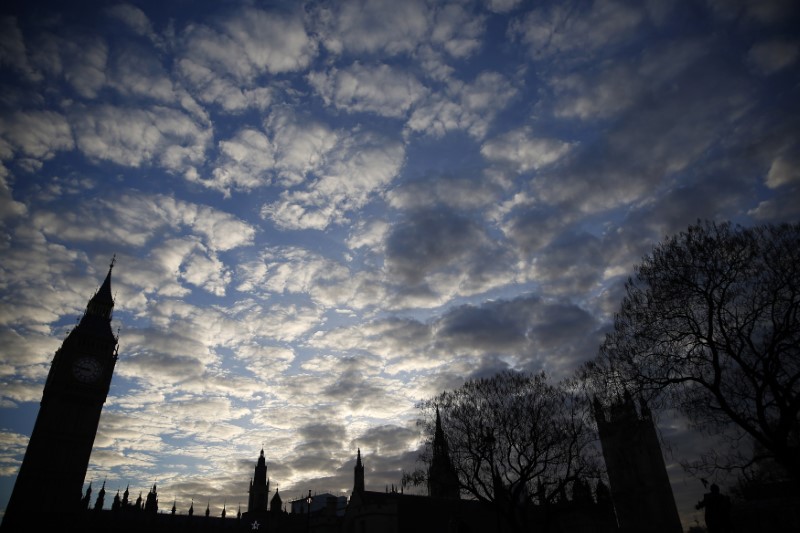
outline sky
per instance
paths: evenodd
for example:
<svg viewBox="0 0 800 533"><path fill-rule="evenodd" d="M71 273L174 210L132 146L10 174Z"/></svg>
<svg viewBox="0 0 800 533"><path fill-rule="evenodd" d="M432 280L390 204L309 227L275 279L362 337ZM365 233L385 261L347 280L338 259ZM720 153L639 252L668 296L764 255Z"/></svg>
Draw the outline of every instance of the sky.
<svg viewBox="0 0 800 533"><path fill-rule="evenodd" d="M800 7L795 0L477 1L367 0L274 2L173 0L156 2L4 2L0 18L0 508L4 510L31 431L52 356L81 315L116 255L112 279L120 354L86 475L96 492L104 481L109 497L129 486L133 498L158 483L161 508L246 509L249 481L262 446L272 487L287 501L312 492L350 495L357 448L364 457L367 490L383 490L418 466L420 401L503 369L540 371L560 381L595 356L635 266L661 240L702 219L751 225L799 220L800 192ZM681 469L679 460L695 457L709 440L672 417L659 424L676 501L686 527L703 518L694 508L704 486Z"/></svg>

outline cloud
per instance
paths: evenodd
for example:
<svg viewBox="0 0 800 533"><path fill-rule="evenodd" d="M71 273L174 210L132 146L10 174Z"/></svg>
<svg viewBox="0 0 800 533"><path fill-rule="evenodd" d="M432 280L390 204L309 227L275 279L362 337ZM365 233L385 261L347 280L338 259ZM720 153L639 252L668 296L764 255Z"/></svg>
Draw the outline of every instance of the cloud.
<svg viewBox="0 0 800 533"><path fill-rule="evenodd" d="M255 234L254 227L227 213L207 206L194 204L163 195L146 195L132 190L121 194L112 200L93 201L89 197L79 205L74 205L61 211L35 211L33 222L44 234L79 240L105 240L109 242L125 243L132 246L143 246L157 236L164 237L167 230L175 236L182 230L189 230L211 251L224 251L250 244Z"/></svg>
<svg viewBox="0 0 800 533"><path fill-rule="evenodd" d="M514 278L514 257L503 242L496 242L485 227L477 220L441 206L435 209L423 209L411 212L400 222L394 226L386 239L385 268L388 280L396 291L393 306L422 305L429 307L458 296L476 295L509 282Z"/></svg>
<svg viewBox="0 0 800 533"><path fill-rule="evenodd" d="M299 12L266 11L250 7L246 7L230 13L214 27L197 24L188 25L180 37L181 51L176 61L178 72L191 91L200 101L219 104L228 111L241 110L253 106L264 110L272 98L271 89L258 86L260 77L266 74L277 74L297 71L306 68L317 53L317 43L308 35Z"/></svg>
<svg viewBox="0 0 800 533"><path fill-rule="evenodd" d="M800 42L783 39L775 39L773 40L760 42L753 45L747 53L747 59L751 66L758 72L762 74L769 75L786 68L795 63L800 55Z"/></svg>
<svg viewBox="0 0 800 533"><path fill-rule="evenodd" d="M30 59L35 68L50 77L64 81L82 98L92 100L98 97L100 91L107 84L106 71L109 51L107 42L100 36L90 33L68 33L61 35L45 32L38 37L35 49L31 52Z"/></svg>
<svg viewBox="0 0 800 533"><path fill-rule="evenodd" d="M234 12L220 21L216 29L201 25L191 25L186 28L182 37L183 44L182 59L207 67L218 76L228 76L234 81L247 84L251 83L262 73L278 73L295 71L306 67L316 52L315 44L306 32L302 20L297 13L283 13L247 7Z"/></svg>
<svg viewBox="0 0 800 533"><path fill-rule="evenodd" d="M417 399L442 392L445 381L451 386L471 377L491 373L505 367L536 371L545 369L557 379L568 376L578 363L593 357L601 339L600 324L589 312L566 300L546 300L531 294L507 300L500 299L479 304L454 306L427 322L393 317L331 330L315 336L313 341L314 347L338 351L343 354L364 353L379 357L385 372L416 390L411 395ZM353 366L369 374L371 366L365 355L352 360Z"/></svg>
<svg viewBox="0 0 800 533"><path fill-rule="evenodd" d="M517 7L521 2L521 0L483 0L489 10L496 13L505 13L511 11Z"/></svg>
<svg viewBox="0 0 800 533"><path fill-rule="evenodd" d="M40 111L16 111L0 118L0 139L2 143L0 147L0 155L4 159L11 159L15 152L40 160L48 160L55 156L57 152L74 149L75 144L69 123L63 115L57 112L44 110Z"/></svg>
<svg viewBox="0 0 800 533"><path fill-rule="evenodd" d="M161 38L157 35L149 18L141 9L131 4L125 3L120 3L115 5L105 8L105 12L110 18L119 20L125 24L132 31L137 35L145 37L155 45L162 45Z"/></svg>
<svg viewBox="0 0 800 533"><path fill-rule="evenodd" d="M386 262L389 273L402 283L416 285L438 270L449 266L454 269L463 262L475 248L489 241L482 229L476 222L457 213L440 210L429 210L412 214L402 223L394 227L387 240Z"/></svg>
<svg viewBox="0 0 800 533"><path fill-rule="evenodd" d="M7 183L6 176L7 173L5 167L0 164L0 228L2 227L6 219L16 219L23 216L27 213L27 206L23 203L16 201L13 197L12 190Z"/></svg>
<svg viewBox="0 0 800 533"><path fill-rule="evenodd" d="M327 49L336 54L351 52L375 54L380 52L391 55L412 52L421 41L425 40L431 25L432 14L425 2L418 0L399 2L388 0L350 0L335 4L330 7L318 8L316 14L317 23L322 42Z"/></svg>
<svg viewBox="0 0 800 533"><path fill-rule="evenodd" d="M345 133L334 130L322 122L315 121L287 106L275 107L264 123L265 132L252 128L241 129L234 137L219 143L220 153L210 179L200 179L202 184L219 190L228 195L235 190L249 190L274 184L289 187L300 184L313 175L325 171L325 164Z"/></svg>
<svg viewBox="0 0 800 533"><path fill-rule="evenodd" d="M554 90L559 97L559 101L554 109L556 116L568 118L593 119L613 117L633 105L642 90L642 79L627 65L613 64L599 72L593 77L577 74L570 74L560 77L554 77L551 81Z"/></svg>
<svg viewBox="0 0 800 533"><path fill-rule="evenodd" d="M220 260L216 253L210 251L195 239L187 239L170 239L163 242L160 246L156 246L151 252L153 256L162 256L167 253L176 255L180 257L178 265L179 279L193 285L204 289L218 296L224 296L226 287L231 279L231 273Z"/></svg>
<svg viewBox="0 0 800 533"><path fill-rule="evenodd" d="M177 100L177 91L169 74L157 57L151 50L141 46L131 44L117 49L110 56L108 74L108 85L113 88L122 95L154 100L158 102L169 103Z"/></svg>
<svg viewBox="0 0 800 533"><path fill-rule="evenodd" d="M438 206L445 206L457 210L479 210L493 206L506 191L505 184L489 176L471 171L463 171L456 174L427 174L416 179L408 179L389 191L386 196L387 203L394 209L403 210L429 209Z"/></svg>
<svg viewBox="0 0 800 533"><path fill-rule="evenodd" d="M766 1L752 0L745 0L733 3L723 0L712 0L709 4L713 14L723 19L733 19L744 28L754 27L760 27L778 24L784 21L791 20L792 15L796 14L796 4L791 0L770 0Z"/></svg>
<svg viewBox="0 0 800 533"><path fill-rule="evenodd" d="M243 51L249 67L242 74L247 78L253 74L265 71L272 73L290 72L305 68L316 53L316 45L305 30L303 20L298 12L284 13L276 11L266 11L249 7L238 11L221 23L224 33L236 46L235 50Z"/></svg>
<svg viewBox="0 0 800 533"><path fill-rule="evenodd" d="M271 133L274 150L276 172L279 183L285 186L297 185L303 182L311 175L323 173L332 152L347 134L332 128L327 124L296 111L288 106L275 107L265 122L265 128Z"/></svg>
<svg viewBox="0 0 800 533"><path fill-rule="evenodd" d="M418 104L412 113L406 125L406 133L422 133L436 137L441 137L452 131L465 131L477 139L482 139L487 133L490 125L497 113L503 109L517 93L517 89L501 74L487 71L478 75L472 83L451 82L445 91L432 93L430 97Z"/></svg>
<svg viewBox="0 0 800 533"><path fill-rule="evenodd" d="M340 308L344 307L359 308L373 305L380 300L383 291L376 273L368 271L352 271L347 265L333 260L316 253L296 247L281 247L263 251L261 260L243 265L240 270L238 290L268 297L269 293L307 295L315 303L326 308Z"/></svg>
<svg viewBox="0 0 800 533"><path fill-rule="evenodd" d="M447 53L453 57L461 59L468 57L479 49L481 45L481 38L485 30L486 17L470 11L466 8L466 4L450 3L437 6L434 25L430 40L434 44L442 47Z"/></svg>
<svg viewBox="0 0 800 533"><path fill-rule="evenodd" d="M190 59L180 59L177 68L179 75L179 79L199 101L208 104L218 104L225 112L241 112L249 108L266 109L273 100L273 91L270 87L243 88L237 83L227 78L221 76L213 68L194 61Z"/></svg>
<svg viewBox="0 0 800 533"><path fill-rule="evenodd" d="M800 157L787 152L786 154L781 154L772 161L767 176L766 185L771 188L778 188L784 185L800 183Z"/></svg>
<svg viewBox="0 0 800 533"><path fill-rule="evenodd" d="M532 195L545 204L558 205L565 202L585 213L603 211L639 201L656 192L657 185L668 183L669 179L705 157L708 149L718 143L724 135L750 108L751 101L748 97L748 87L738 78L723 71L716 71L702 62L680 74L681 86L679 91L674 90L674 86L666 86L655 94L659 105L651 105L649 99L632 108L617 120L602 142L583 145L579 150L573 151L568 160L555 172L542 173L532 185ZM712 100L702 97L712 88L724 87L724 93Z"/></svg>
<svg viewBox="0 0 800 533"><path fill-rule="evenodd" d="M367 112L388 117L401 118L405 116L415 103L425 95L426 89L413 75L385 64L367 65L356 62L344 69L331 68L328 72L311 72L308 77L310 83L323 99L325 104L349 112Z"/></svg>
<svg viewBox="0 0 800 533"><path fill-rule="evenodd" d="M581 56L585 58L591 57L601 49L615 44L631 36L645 22L645 11L638 5L612 0L595 0L589 9L575 9L559 3L533 9L524 16L516 19L509 26L509 35L527 45L532 56L537 59L549 59L558 55L562 61L570 57Z"/></svg>
<svg viewBox="0 0 800 533"><path fill-rule="evenodd" d="M274 150L268 137L260 131L250 128L246 128L237 132L235 136L228 140L219 141L219 156L216 166L212 172L213 180L203 180L203 184L230 194L231 189L249 190L270 183L270 172L274 166Z"/></svg>
<svg viewBox="0 0 800 533"><path fill-rule="evenodd" d="M481 147L481 154L490 161L497 163L503 163L509 165L516 173L524 173L544 167L557 161L565 155L571 148L571 143L561 141L556 139L535 137L530 128L523 128L505 133L484 143Z"/></svg>
<svg viewBox="0 0 800 533"><path fill-rule="evenodd" d="M155 106L145 109L116 107L104 104L90 107L77 106L70 110L70 122L73 126L77 147L83 154L92 159L107 160L124 166L133 167L155 164L172 171L184 171L203 161L210 138L210 131L180 111L162 106Z"/></svg>
<svg viewBox="0 0 800 533"><path fill-rule="evenodd" d="M372 251L380 252L385 236L391 227L386 220L370 219L372 220L358 220L352 227L346 243L349 249L354 249L365 248Z"/></svg>
<svg viewBox="0 0 800 533"><path fill-rule="evenodd" d="M28 58L28 50L21 30L19 26L17 18L12 16L4 16L0 18L0 65L9 66L22 76L25 79L32 82L37 82L42 80L42 74L35 69L31 64Z"/></svg>
<svg viewBox="0 0 800 533"><path fill-rule="evenodd" d="M337 144L327 155L324 166L317 171L318 177L310 181L303 189L282 192L278 201L265 204L261 211L262 216L271 220L282 229L323 229L332 224L342 223L351 211L362 207L375 195L381 192L398 174L404 161L405 152L402 144L375 134L357 131L347 135L342 134Z"/></svg>

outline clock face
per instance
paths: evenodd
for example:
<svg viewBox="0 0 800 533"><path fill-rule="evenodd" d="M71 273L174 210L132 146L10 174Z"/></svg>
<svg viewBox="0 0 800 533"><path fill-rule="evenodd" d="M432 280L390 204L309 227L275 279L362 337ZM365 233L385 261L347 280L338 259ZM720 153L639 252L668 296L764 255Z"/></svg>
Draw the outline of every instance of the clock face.
<svg viewBox="0 0 800 533"><path fill-rule="evenodd" d="M96 358L90 357L81 357L74 362L73 367L73 374L76 379L84 383L91 383L97 381L100 377L102 369L100 363Z"/></svg>

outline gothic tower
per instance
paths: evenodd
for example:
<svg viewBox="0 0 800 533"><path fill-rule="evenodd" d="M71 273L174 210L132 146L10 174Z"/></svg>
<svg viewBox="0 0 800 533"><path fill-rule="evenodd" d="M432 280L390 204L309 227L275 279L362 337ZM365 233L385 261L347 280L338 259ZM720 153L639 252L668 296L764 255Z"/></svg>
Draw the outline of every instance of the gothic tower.
<svg viewBox="0 0 800 533"><path fill-rule="evenodd" d="M598 398L594 400L595 417L598 425L600 439L609 479L612 498L621 532L662 533L682 533L682 528L652 415L643 401L638 412L632 398L627 393L623 400L604 409Z"/></svg>
<svg viewBox="0 0 800 533"><path fill-rule="evenodd" d="M156 515L158 512L158 497L156 485L154 482L153 488L148 492L145 502L145 506L144 509L147 514L152 515Z"/></svg>
<svg viewBox="0 0 800 533"><path fill-rule="evenodd" d="M54 355L43 392L39 410L23 460L3 519L3 530L16 530L33 517L39 523L62 523L80 508L83 485L103 405L107 397L118 353L118 339L111 330L111 322L114 303L111 291L111 273L114 263L113 258L106 278L87 306L78 324L73 328Z"/></svg>
<svg viewBox="0 0 800 533"><path fill-rule="evenodd" d="M365 489L364 467L362 463L360 452L360 448L358 448L357 455L357 459L356 464L354 468L354 485L353 492L359 492L363 493Z"/></svg>
<svg viewBox="0 0 800 533"><path fill-rule="evenodd" d="M428 488L429 496L439 498L459 499L460 495L459 484L457 475L451 461L447 441L441 423L439 411L437 406L436 410L435 431L432 446L432 452L431 461L428 472Z"/></svg>
<svg viewBox="0 0 800 533"><path fill-rule="evenodd" d="M248 513L267 511L268 507L269 482L267 478L267 469L263 447L255 467L253 480L251 482L249 492Z"/></svg>

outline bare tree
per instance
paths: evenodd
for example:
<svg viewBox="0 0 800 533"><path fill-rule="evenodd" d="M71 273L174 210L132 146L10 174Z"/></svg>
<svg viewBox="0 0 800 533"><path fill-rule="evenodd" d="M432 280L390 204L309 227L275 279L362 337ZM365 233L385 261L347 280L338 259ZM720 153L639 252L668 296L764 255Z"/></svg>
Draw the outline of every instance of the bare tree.
<svg viewBox="0 0 800 533"><path fill-rule="evenodd" d="M702 468L743 468L754 459L752 452L741 453L743 438L749 435L757 444L756 448L783 466L796 483L800 483L800 235L800 224L765 225L745 228L727 223L698 222L683 232L665 239L635 269L635 275L626 282L626 295L615 319L613 332L607 335L597 358L584 371L598 381L601 388L619 387L644 395L650 404L680 409L697 428L731 439L730 453L721 454L710 451L702 456Z"/></svg>
<svg viewBox="0 0 800 533"><path fill-rule="evenodd" d="M564 497L575 483L598 475L598 451L593 445L595 437L589 412L585 405L563 387L550 384L544 373L532 374L506 371L489 378L468 381L459 389L444 392L420 406L426 414L427 433L431 442L435 431L435 413L437 409L441 415L441 424L448 441L450 456L462 493L493 506L498 514L498 524L519 531L530 531L532 526L528 522L530 504L537 504L542 512Z"/></svg>

